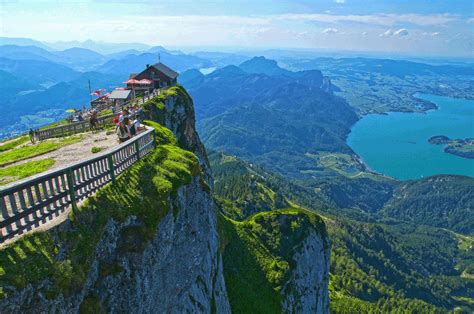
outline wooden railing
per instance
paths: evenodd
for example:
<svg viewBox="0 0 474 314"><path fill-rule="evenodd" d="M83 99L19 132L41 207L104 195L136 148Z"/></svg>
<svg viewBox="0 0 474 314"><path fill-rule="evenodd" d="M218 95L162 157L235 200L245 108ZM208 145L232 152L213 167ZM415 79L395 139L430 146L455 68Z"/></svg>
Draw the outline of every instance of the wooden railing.
<svg viewBox="0 0 474 314"><path fill-rule="evenodd" d="M44 140L50 138L66 136L85 132L90 130L90 121L80 121L82 122L77 122L59 126L47 129L36 131L36 136L39 141ZM134 100L122 104L121 109L129 105L133 102L137 102L138 105L142 105L146 101L158 94L160 90L154 90L152 92ZM109 114L109 115L98 117L98 121L99 125L106 125L111 124L115 114Z"/></svg>
<svg viewBox="0 0 474 314"><path fill-rule="evenodd" d="M55 137L59 137L71 135L84 132L90 130L90 125L89 121L82 121L58 126L53 128L36 131L36 135L38 140L42 140ZM98 118L98 123L101 125L111 124L115 114L112 114L104 116Z"/></svg>
<svg viewBox="0 0 474 314"><path fill-rule="evenodd" d="M109 151L70 166L40 174L40 175L22 180L0 188L0 244L20 234L27 232L44 224L58 216L70 207L75 211L78 202L84 199L109 182L114 181L116 177L149 152L154 148L153 128L147 127L147 129L130 140Z"/></svg>

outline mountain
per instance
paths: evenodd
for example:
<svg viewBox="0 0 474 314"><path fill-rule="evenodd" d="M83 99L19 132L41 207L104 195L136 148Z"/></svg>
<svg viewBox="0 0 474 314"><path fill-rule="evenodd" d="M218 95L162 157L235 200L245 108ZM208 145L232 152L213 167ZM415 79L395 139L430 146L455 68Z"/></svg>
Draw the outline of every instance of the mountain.
<svg viewBox="0 0 474 314"><path fill-rule="evenodd" d="M195 69L191 69L185 71L181 73L180 74L178 78L180 84L183 85L189 86L192 84L200 84L201 80L204 79L204 74L202 74L199 70Z"/></svg>
<svg viewBox="0 0 474 314"><path fill-rule="evenodd" d="M88 49L80 48L75 47L61 51L54 52L55 55L61 58L62 62L64 62L68 65L77 69L90 69L95 66L98 66L105 62L108 59L106 57L94 51Z"/></svg>
<svg viewBox="0 0 474 314"><path fill-rule="evenodd" d="M127 77L131 73L141 72L147 64L154 64L158 62L158 53L144 53L139 55L127 55L122 58L111 60L96 68L96 71L108 74L122 75L123 77ZM192 68L201 68L210 66L210 62L200 58L188 55L178 55L162 52L160 55L160 60L172 68L180 72Z"/></svg>
<svg viewBox="0 0 474 314"><path fill-rule="evenodd" d="M421 224L445 228L461 233L474 235L474 179L469 177L457 176L444 176L438 175L414 181L404 182L395 189L392 197L385 205L382 211L386 217L394 218L407 221L411 221L417 224Z"/></svg>
<svg viewBox="0 0 474 314"><path fill-rule="evenodd" d="M369 58L313 58L309 57L299 58L284 57L277 60L292 70L305 70L318 69L332 78L332 83L340 89L336 94L346 99L350 105L354 107L361 116L370 113L405 112L424 112L437 107L433 104L414 97L417 93L425 93L470 99L474 98L472 83L472 78L474 74L474 67L470 64L466 63L462 65L434 65L411 61Z"/></svg>
<svg viewBox="0 0 474 314"><path fill-rule="evenodd" d="M276 61L268 59L262 56L260 57L255 57L240 64L239 67L243 70L248 73L256 73L265 74L270 76L275 75L290 75L291 72L283 69L278 66Z"/></svg>
<svg viewBox="0 0 474 314"><path fill-rule="evenodd" d="M29 91L39 88L41 87L33 83L23 79L22 77L15 76L7 71L0 70L0 81L2 82L0 85L0 97L4 98L5 97L15 95L22 91ZM1 102L4 103L4 101Z"/></svg>
<svg viewBox="0 0 474 314"><path fill-rule="evenodd" d="M57 63L61 63L61 58L59 57L53 52L34 46L25 46L9 45L1 46L0 53L0 58L7 58L17 60L26 60L47 61Z"/></svg>
<svg viewBox="0 0 474 314"><path fill-rule="evenodd" d="M39 41L34 40L27 38L22 38L4 37L0 37L0 46L12 45L19 46L33 46L41 48L45 50L50 50L52 49L48 46Z"/></svg>
<svg viewBox="0 0 474 314"><path fill-rule="evenodd" d="M1 46L0 57L16 60L27 60L46 61L67 66L80 71L88 70L95 66L98 66L105 62L108 58L91 50L80 48L72 48L61 51L48 51L35 46Z"/></svg>
<svg viewBox="0 0 474 314"><path fill-rule="evenodd" d="M276 71L274 63L262 58L256 58L244 64L247 69L253 68L253 72L279 73L273 76L263 73L248 73L239 66L227 66L203 77L194 73L194 79L189 79L189 74L185 75L186 82L181 81L187 88L195 101L199 129L207 146L211 149L221 150L259 163L284 175L299 176L312 176L308 171L315 167L314 161L306 155L322 150L351 153L351 149L345 144L345 137L349 132L350 127L357 119L355 112L344 100L326 91L327 79L318 71L291 72L281 69ZM267 72L264 65L268 66Z"/></svg>
<svg viewBox="0 0 474 314"><path fill-rule="evenodd" d="M130 50L126 50L110 54L106 54L109 59L120 59L125 57L129 55L138 55L143 53L144 52L134 49L128 49Z"/></svg>
<svg viewBox="0 0 474 314"><path fill-rule="evenodd" d="M65 41L51 42L45 43L49 46L57 50L63 50L73 48L82 48L91 50L104 55L121 52L126 50L135 49L140 51L144 51L151 48L151 46L146 44L138 43L111 43L99 41L87 40L82 42L78 41Z"/></svg>
<svg viewBox="0 0 474 314"><path fill-rule="evenodd" d="M474 294L474 282L471 276L474 272L474 253L472 249L474 238L458 234L451 231L412 223L411 220L383 223L364 215L354 215L355 220L346 217L352 213L333 208L323 199L317 199L319 193L300 185L294 181L270 173L262 168L234 157L220 153L212 152L209 156L210 162L215 178L215 193L220 204L223 215L231 217L236 229L252 224L247 230L257 230L249 236L243 229L239 234L242 241L246 241L251 249L259 240L259 232L265 229L261 222L255 221L257 217L277 227L278 223L266 217L278 213L289 204L294 207L303 207L322 216L331 242L331 263L329 279L330 309L332 313L388 313L396 311L402 306L405 311L421 313L430 312L446 312L455 308L468 312L471 305L468 296ZM224 266L231 265L233 270L243 268L239 264L241 260L246 260L247 251L245 245L229 259L224 258ZM265 286L256 280L248 278L241 294ZM407 201L417 196L414 190L405 190L404 194ZM436 198L431 205L432 212L441 210L444 205L436 203ZM233 275L246 276L237 272ZM429 190L432 195L439 194ZM359 191L353 191L354 197ZM252 276L258 279L258 273ZM245 253L237 256L239 251ZM247 267L252 265L249 261Z"/></svg>
<svg viewBox="0 0 474 314"><path fill-rule="evenodd" d="M32 126L29 118L25 123L21 122L22 116L34 116L39 112L47 112L53 110L58 110L55 114L50 113L47 117L57 119L64 118L64 111L71 108L81 108L89 103L91 99L89 92L89 80L93 89L104 88L109 91L121 83L121 77L94 72L87 72L85 73L78 73L74 79L57 83L46 89L37 86L28 93L14 95L10 92L5 94L2 102L3 108L3 114L0 118L1 122L9 126L13 126L17 130L26 130ZM32 86L28 80L28 85L24 86Z"/></svg>
<svg viewBox="0 0 474 314"><path fill-rule="evenodd" d="M80 73L66 66L48 61L32 60L16 60L4 58L0 58L0 69L22 78L34 84L48 84L50 85L55 83L69 81L79 77Z"/></svg>
<svg viewBox="0 0 474 314"><path fill-rule="evenodd" d="M237 222L223 216L214 200L212 174L205 150L194 127L194 110L192 100L182 87L172 87L143 105L144 118L155 130L156 145L150 153L132 166L112 183L105 186L74 212L74 221L67 221L49 229L30 234L5 247L1 247L0 266L3 271L0 282L0 306L4 311L113 312L117 311L160 312L169 310L173 312L237 313L243 310L289 312L301 309L306 312L328 313L329 307L328 282L330 246L325 224L319 215L296 208L256 214L245 221Z"/></svg>
<svg viewBox="0 0 474 314"><path fill-rule="evenodd" d="M217 52L199 51L197 52L191 53L192 55L211 61L215 66L220 67L224 67L230 65L238 65L245 61L249 59L249 57L237 54L229 53Z"/></svg>

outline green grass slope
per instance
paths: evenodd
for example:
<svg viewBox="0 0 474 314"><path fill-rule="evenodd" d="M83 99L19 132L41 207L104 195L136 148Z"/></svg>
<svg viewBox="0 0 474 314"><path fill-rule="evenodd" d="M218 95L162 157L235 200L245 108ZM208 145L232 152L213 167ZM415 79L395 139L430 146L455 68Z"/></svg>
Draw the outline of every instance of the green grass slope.
<svg viewBox="0 0 474 314"><path fill-rule="evenodd" d="M457 176L434 176L423 179L401 183L394 192L393 196L385 206L382 212L384 216L403 220L412 221L416 223L446 228L457 232L474 235L474 179L469 177Z"/></svg>
<svg viewBox="0 0 474 314"><path fill-rule="evenodd" d="M293 256L300 249L304 240L311 231L317 232L323 239L328 240L324 223L320 217L312 213L295 208L258 213L241 222L234 221L222 215L218 217L221 252L223 256L225 281L231 307L234 313L281 313L281 303L283 299L282 287L285 283L291 270L294 266Z"/></svg>
<svg viewBox="0 0 474 314"><path fill-rule="evenodd" d="M189 183L192 177L198 175L201 171L196 155L179 147L171 131L156 123L152 123L156 131L157 147L145 158L138 162L117 178L117 182L104 187L86 201L76 214L71 214L72 228L59 232L38 232L25 237L2 249L0 256L0 297L8 297L8 286L23 288L28 284L36 284L47 278L51 280L52 285L41 288L46 297L52 297L61 292L67 295L75 293L84 283L94 256L94 250L103 233L106 223L110 219L121 222L131 215L136 216L143 224L139 227L129 228L122 232L119 250L123 252L142 250L155 233L160 219L167 213L169 206L169 196L176 192L179 187ZM109 265L101 265L101 272L121 270L110 269Z"/></svg>
<svg viewBox="0 0 474 314"><path fill-rule="evenodd" d="M254 208L268 215L274 210L272 201L262 205L262 200L252 187L252 180L248 180L248 173L254 173L257 182L275 194L281 194L286 202L311 208L326 217L327 232L332 243L330 278L330 308L332 313L396 313L402 308L408 312L425 313L443 313L455 309L469 313L474 306L474 250L474 239L469 236L457 234L448 230L405 222L377 223L360 216L360 221L344 217L354 216L346 212L313 206L311 192L276 176L266 173L261 169L235 158L216 153L210 153L210 161L216 178L215 187L216 196L221 202L224 214L246 224L248 219L243 208L257 204ZM235 252L251 252L253 243L237 237L240 241L233 243ZM235 266L236 261L229 259L224 264L226 273L235 268L248 266ZM235 235L240 227L239 222L232 221ZM294 194L288 191L299 191ZM244 291L251 288L240 288ZM246 276L242 273L237 273L241 276Z"/></svg>

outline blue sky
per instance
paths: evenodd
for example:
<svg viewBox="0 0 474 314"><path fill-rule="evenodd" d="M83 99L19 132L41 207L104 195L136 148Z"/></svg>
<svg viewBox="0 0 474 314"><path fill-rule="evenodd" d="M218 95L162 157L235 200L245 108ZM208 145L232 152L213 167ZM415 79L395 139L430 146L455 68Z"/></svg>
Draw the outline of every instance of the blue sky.
<svg viewBox="0 0 474 314"><path fill-rule="evenodd" d="M140 42L155 45L179 47L197 47L201 46L263 48L303 48L337 50L371 51L425 55L439 55L473 57L474 25L473 10L474 2L465 0L425 1L325 0L273 0L236 0L192 1L188 0L158 1L105 0L97 1L0 1L0 36L13 37L24 37L51 42L76 40L83 41L88 39L110 42Z"/></svg>

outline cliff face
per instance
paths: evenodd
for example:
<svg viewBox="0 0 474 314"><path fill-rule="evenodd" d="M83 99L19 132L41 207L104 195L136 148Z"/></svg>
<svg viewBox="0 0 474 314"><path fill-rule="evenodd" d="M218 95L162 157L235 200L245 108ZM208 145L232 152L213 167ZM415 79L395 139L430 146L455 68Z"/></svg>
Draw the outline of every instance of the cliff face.
<svg viewBox="0 0 474 314"><path fill-rule="evenodd" d="M262 212L248 218L241 222L236 222L220 216L219 221L224 262L225 279L232 310L238 313L329 313L328 282L329 268L330 245L324 222L320 217L312 213L296 208L291 208L284 210L275 210L268 212Z"/></svg>
<svg viewBox="0 0 474 314"><path fill-rule="evenodd" d="M1 311L14 312L74 312L81 310L115 312L127 311L147 313L156 312L208 312L229 313L230 309L224 282L222 260L218 254L219 244L215 208L210 192L211 176L204 149L194 129L194 114L191 100L182 89L176 88L145 106L145 112L148 117L165 125L174 132L176 145L165 143L149 159L148 164L142 165L136 174L131 173L130 177L139 183L131 189L141 189L134 197L134 191L115 191L127 198L137 197L128 207L143 201L143 205L151 208L137 208L137 213L121 217L107 217L97 240L92 247L90 258L84 259L87 267L80 265L81 258L76 256L77 244L68 243L64 235L80 233L81 220L91 219L95 222L101 219L90 208L94 206L100 211L101 198L119 212L125 201L113 203L114 192L109 196L105 192L85 206L84 214L79 215L76 222L66 222L42 235L36 235L14 244L7 255L24 243L38 243L36 237L47 238L51 248L46 250L52 263L44 267L45 272L52 272L41 280L26 279L23 285L15 285L14 277L11 283L1 284L3 297L0 301ZM65 265L69 265L72 275L84 278L75 280L65 276L57 276L53 273ZM196 156L187 156L183 150L174 156L174 151L182 148L192 151ZM188 159L175 166L183 154ZM156 187L156 191L147 192L148 186ZM156 174L147 181L145 177L152 172ZM163 198L155 200L155 194L163 194ZM5 270L9 267L14 269L12 265L1 265ZM163 168L156 168L159 162L164 164ZM79 234L79 239L86 238L86 234ZM34 256L39 264L43 258ZM183 183L177 183L181 175ZM170 189L163 192L169 183ZM163 131L163 137L169 136Z"/></svg>
<svg viewBox="0 0 474 314"><path fill-rule="evenodd" d="M326 239L323 238L315 232L311 232L305 240L300 251L293 256L293 260L295 266L290 275L284 289L286 297L283 302L283 309L285 313L329 313L329 297L328 292L330 256L329 251L325 243Z"/></svg>
<svg viewBox="0 0 474 314"><path fill-rule="evenodd" d="M319 216L299 209L277 210L254 215L242 222L235 222L219 214L211 193L213 179L205 150L195 129L193 102L184 89L175 87L144 104L144 113L155 128L157 145L153 152L133 166L113 184L104 187L81 206L71 219L47 231L26 236L1 251L0 260L0 312L22 313L53 312L66 313L75 312L202 313L259 312L328 313L328 300L329 242L324 223Z"/></svg>

